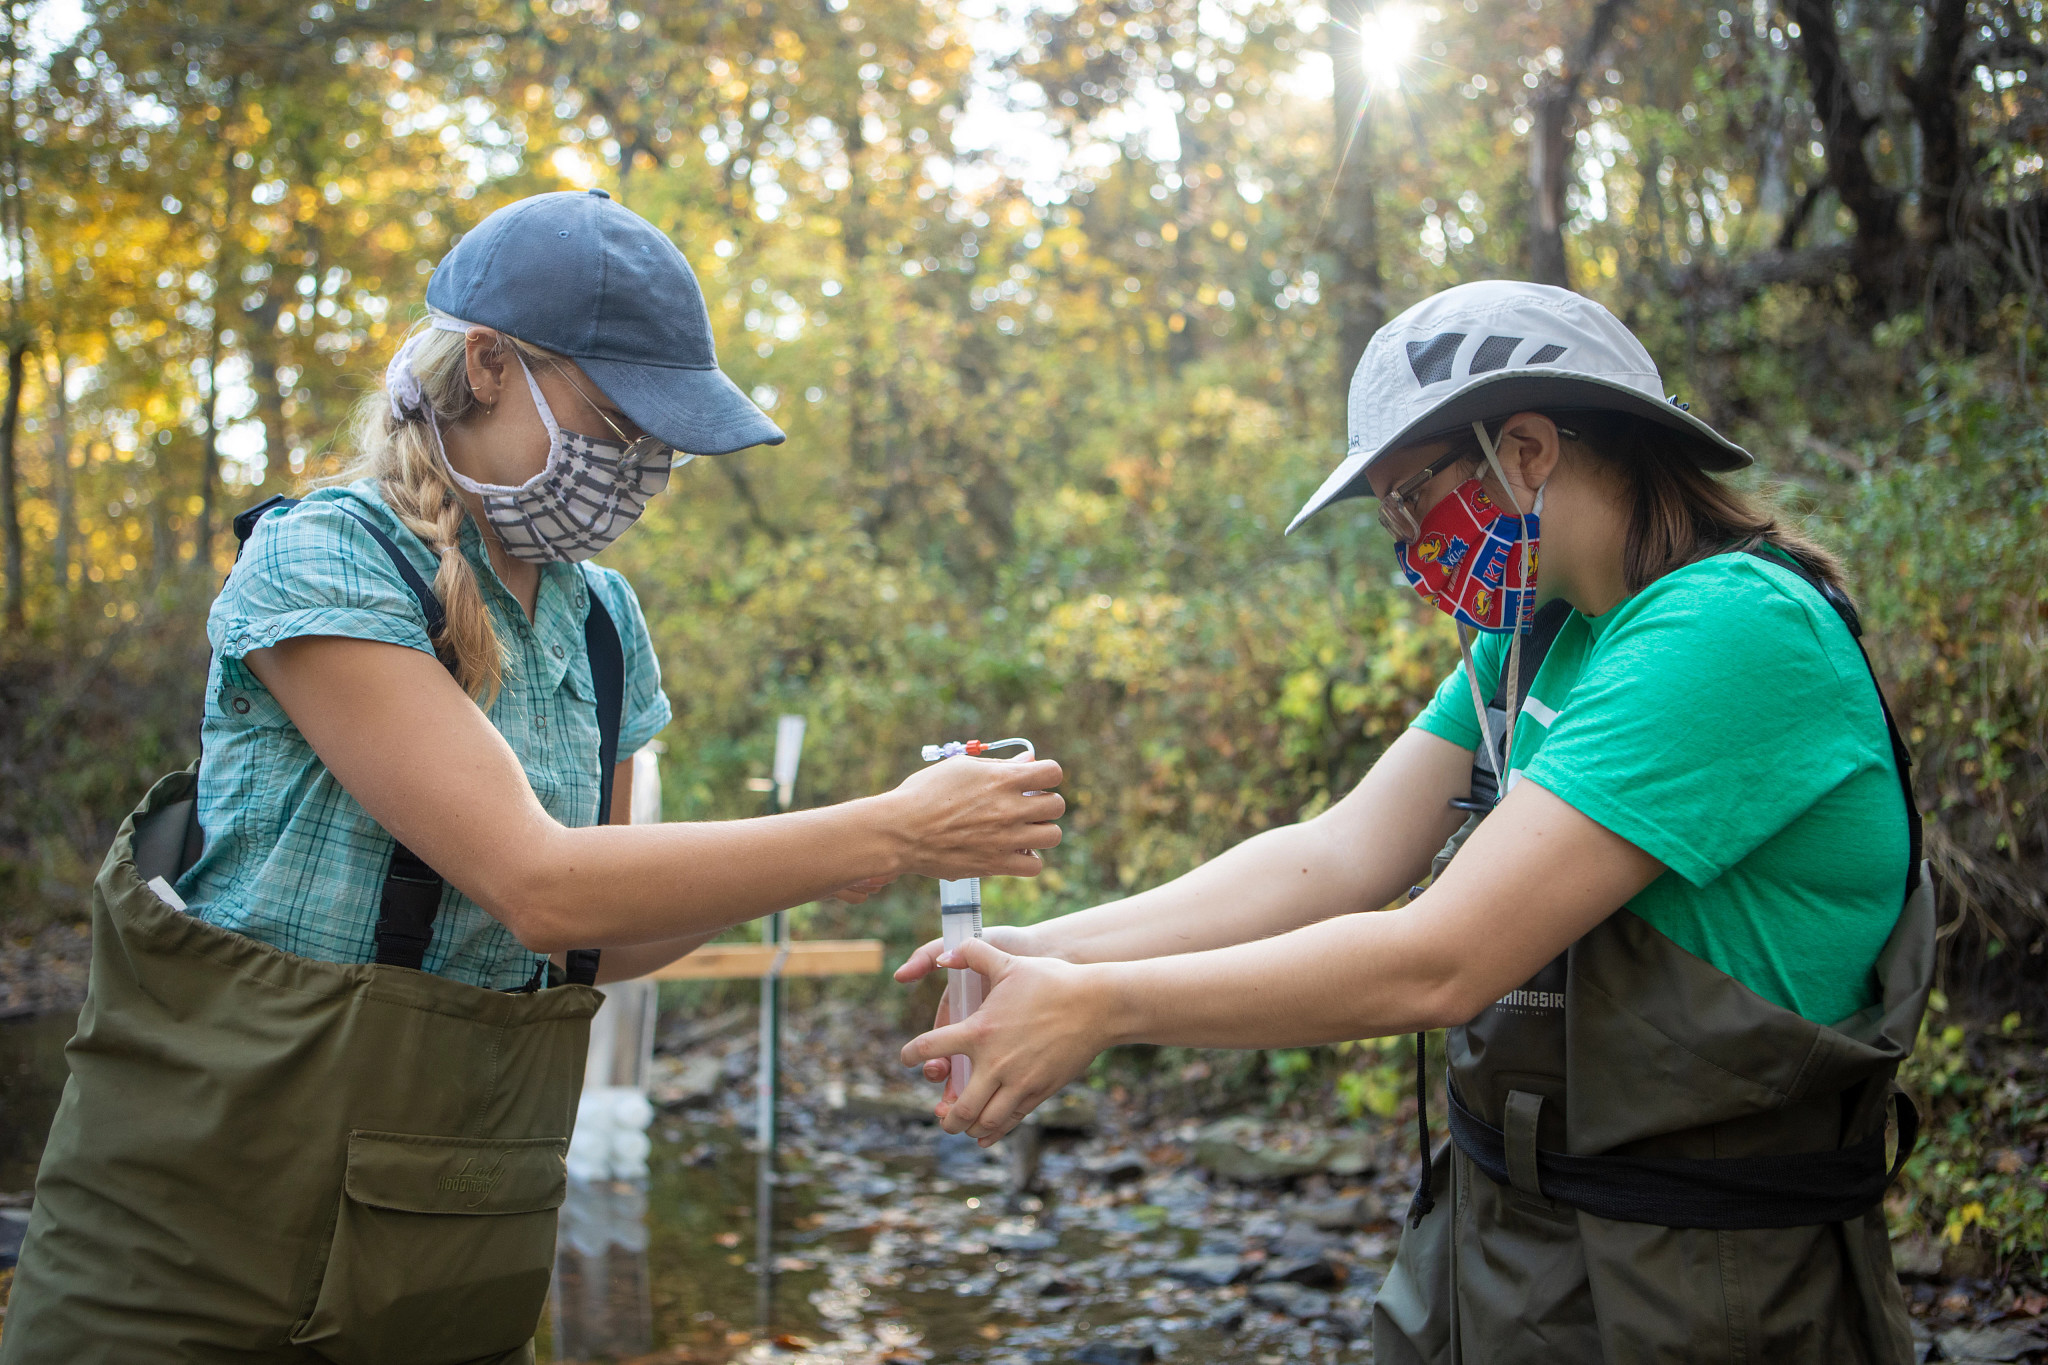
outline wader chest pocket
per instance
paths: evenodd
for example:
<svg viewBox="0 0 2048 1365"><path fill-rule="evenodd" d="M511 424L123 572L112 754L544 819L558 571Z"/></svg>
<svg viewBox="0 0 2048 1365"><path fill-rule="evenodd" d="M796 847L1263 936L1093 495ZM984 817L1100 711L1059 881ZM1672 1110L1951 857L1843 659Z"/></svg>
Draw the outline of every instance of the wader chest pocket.
<svg viewBox="0 0 2048 1365"><path fill-rule="evenodd" d="M558 1211L566 1193L566 1139L466 1139L358 1132L349 1134L346 1172L329 1257L311 1314L295 1339L342 1365L447 1365L512 1350L530 1339L537 1326L551 1272Z"/></svg>

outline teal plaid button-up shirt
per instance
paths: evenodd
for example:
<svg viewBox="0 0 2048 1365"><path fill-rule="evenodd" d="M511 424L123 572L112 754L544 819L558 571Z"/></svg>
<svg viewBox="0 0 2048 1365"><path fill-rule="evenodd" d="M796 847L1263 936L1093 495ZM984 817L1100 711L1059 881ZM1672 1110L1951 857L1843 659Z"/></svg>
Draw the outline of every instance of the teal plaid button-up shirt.
<svg viewBox="0 0 2048 1365"><path fill-rule="evenodd" d="M205 852L175 888L195 915L297 955L344 963L371 963L381 887L394 841L338 783L282 709L244 664L245 655L297 636L334 635L380 641L432 653L420 607L387 555L349 511L366 518L392 538L431 584L436 558L382 502L374 479L315 492L297 507L264 516L211 610L207 629L213 652L204 711L198 800ZM571 564L545 565L531 622L492 569L479 532L466 520L459 549L475 568L507 659L504 686L487 715L515 752L544 810L566 827L596 824L599 795L599 731L583 629L590 591L597 590L618 628L626 661L620 755L629 756L663 729L671 716L642 612L630 586L614 571ZM429 971L490 989L514 989L530 979L539 960L471 899L446 886L424 966Z"/></svg>

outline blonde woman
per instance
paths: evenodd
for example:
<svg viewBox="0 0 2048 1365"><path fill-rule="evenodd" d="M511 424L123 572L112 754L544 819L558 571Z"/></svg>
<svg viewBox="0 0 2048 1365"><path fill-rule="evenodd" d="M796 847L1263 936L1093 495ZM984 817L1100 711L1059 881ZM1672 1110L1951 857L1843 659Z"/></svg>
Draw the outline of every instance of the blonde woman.
<svg viewBox="0 0 2048 1365"><path fill-rule="evenodd" d="M606 825L629 804L630 755L670 719L634 591L618 574L588 566L687 461L784 438L717 368L703 298L684 258L658 230L596 191L543 195L500 209L460 241L428 284L429 324L405 341L358 425L359 461L342 480L259 518L214 609L201 764L161 781L119 835L96 888L94 968L0 1346L0 1362L462 1362L527 1360L548 1274L595 979L638 976L733 924L830 894L857 901L896 875L1032 875L1058 836L1058 765L955 760L917 773L893 792L820 810L721 824Z"/></svg>

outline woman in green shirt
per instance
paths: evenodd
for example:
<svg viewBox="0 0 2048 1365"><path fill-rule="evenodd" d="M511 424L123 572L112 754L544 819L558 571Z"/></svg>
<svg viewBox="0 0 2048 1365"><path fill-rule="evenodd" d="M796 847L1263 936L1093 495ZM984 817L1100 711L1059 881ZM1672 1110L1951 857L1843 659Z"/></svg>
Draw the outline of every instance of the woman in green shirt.
<svg viewBox="0 0 2048 1365"><path fill-rule="evenodd" d="M1258 835L1160 888L1027 928L996 929L961 955L992 982L980 1013L913 1040L903 1057L939 1078L954 1053L974 1063L966 1091L941 1113L945 1128L993 1142L1109 1045L1291 1047L1448 1027L1452 1137L1427 1171L1374 1322L1378 1361L1900 1360L1911 1352L1879 1211L1889 1078L1913 1038L1931 969L1931 914L1898 740L1848 623L1853 617L1831 557L1709 472L1747 465L1749 456L1665 397L1654 362L1605 308L1559 289L1494 281L1447 290L1386 325L1362 358L1350 395L1351 453L1300 515L1347 495L1374 495L1416 590L1457 620L1467 660L1347 797L1313 819ZM906 981L957 962L932 944L900 971Z"/></svg>

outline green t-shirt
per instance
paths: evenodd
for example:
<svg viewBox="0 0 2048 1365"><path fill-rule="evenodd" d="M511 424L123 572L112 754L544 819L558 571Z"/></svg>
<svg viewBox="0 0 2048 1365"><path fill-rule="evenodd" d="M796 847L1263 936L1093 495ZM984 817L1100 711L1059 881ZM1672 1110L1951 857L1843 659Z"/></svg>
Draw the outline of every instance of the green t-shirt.
<svg viewBox="0 0 2048 1365"><path fill-rule="evenodd" d="M1508 785L1526 777L1661 861L1667 868L1627 908L1676 943L1773 1002L1816 1022L1834 1024L1877 1000L1875 962L1902 908L1909 851L1903 800L1879 702L1855 640L1821 596L1791 570L1732 552L1673 571L1597 618L1572 613L1549 651L1518 722ZM1480 733L1462 664L1414 722L1419 728L1471 750ZM1506 656L1507 636L1488 634L1474 648L1483 696L1491 697Z"/></svg>

